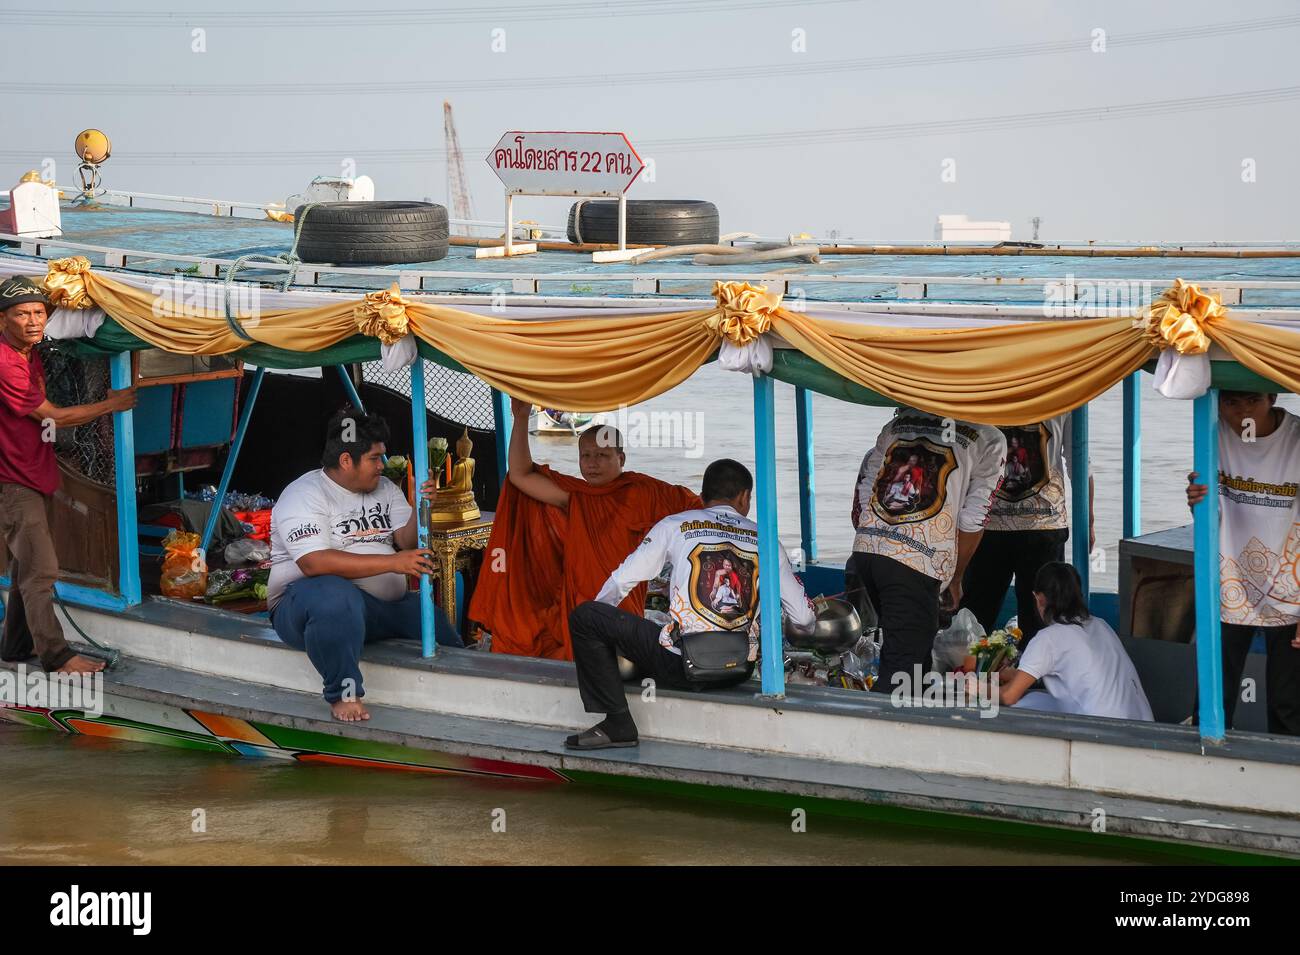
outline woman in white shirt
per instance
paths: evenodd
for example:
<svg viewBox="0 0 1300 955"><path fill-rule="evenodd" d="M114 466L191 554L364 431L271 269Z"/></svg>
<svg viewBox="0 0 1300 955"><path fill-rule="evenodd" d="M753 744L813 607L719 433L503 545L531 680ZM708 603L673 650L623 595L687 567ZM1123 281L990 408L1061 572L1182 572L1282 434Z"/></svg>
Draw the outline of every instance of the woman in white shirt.
<svg viewBox="0 0 1300 955"><path fill-rule="evenodd" d="M1105 621L1089 613L1078 574L1070 564L1058 562L1045 563L1036 576L1033 589L1038 613L1044 626L1026 648L1017 667L1007 667L1000 671L1000 704L1025 708L1081 715L1152 721L1152 712L1137 673L1115 632ZM1046 691L1029 690L1041 678Z"/></svg>

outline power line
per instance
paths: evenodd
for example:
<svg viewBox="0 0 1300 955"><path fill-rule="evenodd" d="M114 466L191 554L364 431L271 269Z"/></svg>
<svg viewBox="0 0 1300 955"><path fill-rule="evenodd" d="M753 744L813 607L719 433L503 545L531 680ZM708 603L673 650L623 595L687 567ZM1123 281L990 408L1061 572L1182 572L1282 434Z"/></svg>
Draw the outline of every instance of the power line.
<svg viewBox="0 0 1300 955"><path fill-rule="evenodd" d="M1096 122L1259 105L1300 99L1300 85L1262 90L1126 104L922 122L693 137L635 140L640 153L650 155L681 152L759 149L852 142L895 140L953 134L990 132L1092 121ZM319 163L323 150L243 151L188 153L157 151L127 151L120 147L112 161L113 167L181 165L209 166ZM360 162L425 164L446 162L446 150L420 147L336 149L327 151ZM35 150L0 149L0 161L30 162ZM465 148L472 155L486 155L491 145ZM53 155L61 151L55 149L44 154Z"/></svg>
<svg viewBox="0 0 1300 955"><path fill-rule="evenodd" d="M529 3L488 7L478 3L430 9L383 9L271 11L261 10L234 11L217 9L174 11L126 10L52 10L28 9L5 12L5 26L34 25L117 27L242 26L346 27L353 30L369 27L400 27L424 24L494 23L528 21L545 21L697 13L724 13L786 8L794 6L856 4L863 0L617 0L584 0L574 3Z"/></svg>
<svg viewBox="0 0 1300 955"><path fill-rule="evenodd" d="M163 84L0 82L0 92L47 95L222 96L384 95L505 91L580 87L633 86L686 83L706 83L761 78L817 76L845 72L859 72L1085 52L1091 50L1091 38L1076 39L865 58L758 65L738 68L714 67L674 71L555 75L551 76L459 78L395 82L243 84ZM1294 28L1300 25L1300 15L1243 21L1237 21L1107 37L1107 49L1145 46L1193 39Z"/></svg>

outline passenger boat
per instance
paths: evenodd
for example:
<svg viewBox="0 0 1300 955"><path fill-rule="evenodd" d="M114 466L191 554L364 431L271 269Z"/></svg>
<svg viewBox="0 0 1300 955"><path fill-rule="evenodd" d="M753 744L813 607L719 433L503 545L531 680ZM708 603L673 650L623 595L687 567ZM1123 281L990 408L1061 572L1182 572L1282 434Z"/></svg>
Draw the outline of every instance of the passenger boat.
<svg viewBox="0 0 1300 955"><path fill-rule="evenodd" d="M1267 260L1163 257L1070 260L1071 276L1050 273L1054 258L998 275L963 276L960 256L842 255L826 266L753 273L687 267L668 261L575 274L453 256L437 267L361 268L242 258L285 253L292 241L286 226L233 214L240 204L153 197L120 193L63 208L63 236L43 239L1 234L0 275L60 273L71 296L85 292L103 324L61 323L64 346L118 388L141 382L141 404L95 435L111 453L92 473L74 451L63 457L64 485L54 513L64 576L56 590L77 626L122 655L108 676L104 713L11 704L0 710L6 720L78 734L270 759L439 774L470 774L627 787L944 828L1030 834L1089 846L1142 845L1156 856L1223 860L1300 859L1300 740L1224 728L1219 693L1217 516L1211 505L1196 512L1194 550L1172 531L1146 540L1140 529L1140 372L1155 360L1155 346L1117 321L1108 339L1070 337L1089 318L1126 316L1132 304L1087 304L1059 320L1043 314L1044 292L1055 284L1073 309L1080 285L1108 280L1161 291L1180 275L1213 288L1250 329L1294 322L1298 282L1271 278ZM763 590L763 665L752 683L722 692L659 692L652 702L629 686L643 741L639 749L572 754L561 748L564 733L587 725L569 663L435 648L429 619L422 647L380 642L365 650L369 723L331 721L306 655L284 647L262 617L150 594L150 532L137 489L219 469L218 500L232 486L273 492L312 463L320 408L347 395L391 417L394 447L413 447L415 474L426 473L429 429L483 427L476 498L490 507L504 472L510 392L544 406L599 411L570 351L551 349L547 381L529 380L525 367L488 366L474 348L479 322L506 336L516 315L534 327L560 317L604 323L609 351L643 370L619 396L627 405L663 392L715 357L741 368L764 359L747 347L764 341L773 346L768 373L752 375L757 517L764 565L778 559L774 381L795 385L797 466L805 579L809 594L842 592L842 570L817 560L812 394L859 404L923 403L887 367L906 354L917 379L976 343L969 330L1007 326L1031 349L1045 321L1062 341L1053 387L1077 364L1079 393L1092 397L1123 379L1125 564L1136 577L1147 560L1195 567L1197 642L1126 640L1154 700L1185 696L1147 723L1004 710L991 720L970 709L897 707L888 695L785 683L776 592ZM1240 339L1211 351L1212 386L1281 391L1300 378L1293 359ZM411 371L373 373L387 354L379 339L346 326L366 294L404 306L420 341ZM254 299L261 312L329 307L338 332L318 347L294 349L272 320L247 319ZM1193 446L1199 472L1215 474L1215 391L1195 399ZM1088 403L1073 408L1074 516L1086 515ZM439 401L447 373L480 396L491 420L478 423ZM1120 593L1091 592L1093 608L1127 636L1133 579L1122 579ZM191 300L191 327L133 312L136 292L164 299ZM509 282L505 319L488 317L494 288ZM1088 542L1077 534L1072 559L1088 584ZM1200 726L1185 722L1199 676ZM1009 423L1006 409L988 402L989 423ZM1117 353L1107 380L1096 351ZM870 337L880 362L851 346ZM736 305L746 283L768 290ZM425 607L432 608L433 581L420 580ZM603 294L574 294L575 280Z"/></svg>
<svg viewBox="0 0 1300 955"><path fill-rule="evenodd" d="M530 416L529 433L537 435L553 435L576 437L595 423L603 420L602 416L595 414L563 411L535 406Z"/></svg>

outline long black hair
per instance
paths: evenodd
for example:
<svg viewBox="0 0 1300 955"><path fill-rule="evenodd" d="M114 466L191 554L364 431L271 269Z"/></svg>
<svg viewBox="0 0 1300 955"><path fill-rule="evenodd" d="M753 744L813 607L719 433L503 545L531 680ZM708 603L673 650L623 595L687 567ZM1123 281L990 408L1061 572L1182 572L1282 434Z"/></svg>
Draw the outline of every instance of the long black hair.
<svg viewBox="0 0 1300 955"><path fill-rule="evenodd" d="M1036 575L1032 590L1045 596L1045 605L1041 614L1043 624L1050 625L1055 623L1082 624L1091 617L1082 592L1080 576L1072 565L1062 562L1050 562L1041 566Z"/></svg>

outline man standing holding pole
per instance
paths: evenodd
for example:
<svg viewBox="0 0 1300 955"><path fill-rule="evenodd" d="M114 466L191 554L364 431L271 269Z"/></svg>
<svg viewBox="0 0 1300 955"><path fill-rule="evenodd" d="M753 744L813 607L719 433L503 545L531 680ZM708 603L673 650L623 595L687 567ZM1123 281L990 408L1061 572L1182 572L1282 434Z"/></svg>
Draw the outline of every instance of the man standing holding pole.
<svg viewBox="0 0 1300 955"><path fill-rule="evenodd" d="M82 425L104 415L132 409L137 401L134 389L111 390L104 401L64 408L57 407L46 398L44 368L35 347L43 338L50 310L44 291L34 279L17 275L0 283L0 532L10 556L9 574L11 583L0 649L0 660L21 661L36 653L46 672L94 672L104 669L104 662L76 654L67 643L54 612L52 590L58 575L58 561L46 514L46 502L60 485L53 440L56 428Z"/></svg>

